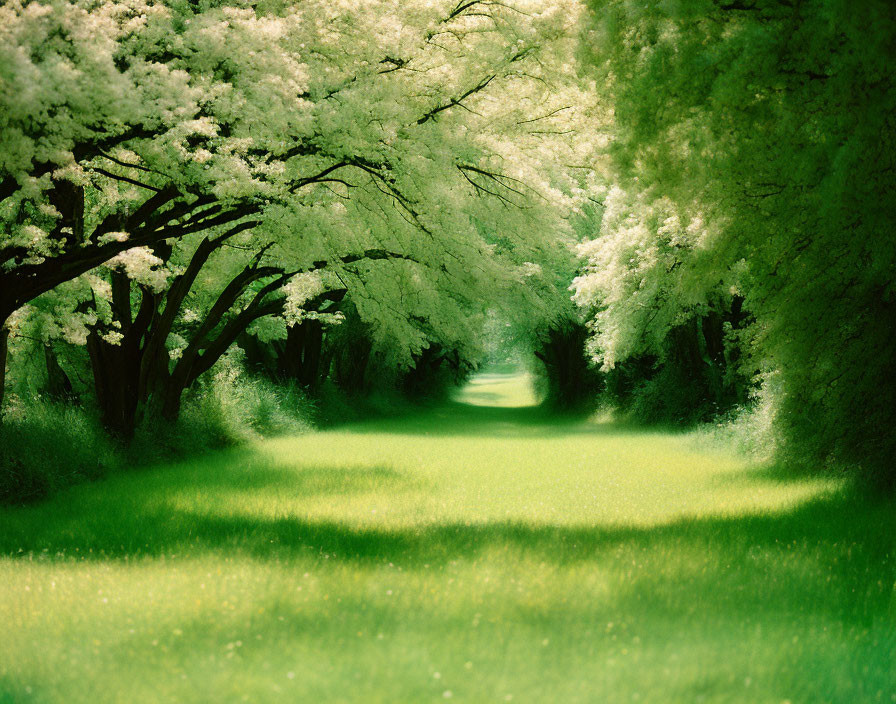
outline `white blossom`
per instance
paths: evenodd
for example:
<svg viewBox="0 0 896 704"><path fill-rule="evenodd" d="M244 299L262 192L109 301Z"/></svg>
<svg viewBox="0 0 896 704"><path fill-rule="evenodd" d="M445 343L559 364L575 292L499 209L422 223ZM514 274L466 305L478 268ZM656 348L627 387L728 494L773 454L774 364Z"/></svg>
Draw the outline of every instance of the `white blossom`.
<svg viewBox="0 0 896 704"><path fill-rule="evenodd" d="M315 271L295 275L282 289L286 297L283 316L291 326L298 323L308 315L302 306L310 299L325 291L319 272Z"/></svg>
<svg viewBox="0 0 896 704"><path fill-rule="evenodd" d="M157 292L163 290L167 285L168 273L163 267L164 262L152 253L148 247L136 247L125 251L107 261L105 265L111 269L124 269L129 278Z"/></svg>

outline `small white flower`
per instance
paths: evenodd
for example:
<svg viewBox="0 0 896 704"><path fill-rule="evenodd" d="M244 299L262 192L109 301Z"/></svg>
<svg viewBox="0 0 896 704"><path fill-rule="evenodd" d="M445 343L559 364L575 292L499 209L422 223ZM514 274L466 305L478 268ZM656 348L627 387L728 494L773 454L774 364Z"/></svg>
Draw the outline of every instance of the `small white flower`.
<svg viewBox="0 0 896 704"><path fill-rule="evenodd" d="M110 232L103 235L98 238L98 244L105 244L111 242L122 242L127 241L129 237L129 233L125 232L114 232Z"/></svg>

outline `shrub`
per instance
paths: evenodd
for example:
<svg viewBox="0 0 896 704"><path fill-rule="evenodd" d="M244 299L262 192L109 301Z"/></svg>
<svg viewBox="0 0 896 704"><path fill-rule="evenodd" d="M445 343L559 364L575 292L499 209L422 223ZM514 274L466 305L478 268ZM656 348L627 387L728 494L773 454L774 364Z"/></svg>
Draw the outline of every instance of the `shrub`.
<svg viewBox="0 0 896 704"><path fill-rule="evenodd" d="M11 398L0 428L0 503L21 503L40 499L62 487L82 480L99 478L118 466L119 458L114 444L109 438L94 415L80 407L36 398L29 401Z"/></svg>
<svg viewBox="0 0 896 704"><path fill-rule="evenodd" d="M119 467L133 467L244 443L266 436L307 432L312 426L315 408L304 393L298 388L240 374L232 367L222 364L222 369L199 385L186 399L179 420L173 423L145 419L126 448L112 441L94 413L81 407L54 402L38 396L26 401L20 397L10 397L0 430L0 503L21 503L41 499L66 486L85 480L98 478Z"/></svg>
<svg viewBox="0 0 896 704"><path fill-rule="evenodd" d="M128 452L139 463L166 459L238 445L264 437L308 432L312 428L316 413L314 405L303 391L295 384L277 384L264 378L249 376L228 365L223 365L218 372L198 384L186 397L178 420L174 423L162 424L156 418L139 426Z"/></svg>

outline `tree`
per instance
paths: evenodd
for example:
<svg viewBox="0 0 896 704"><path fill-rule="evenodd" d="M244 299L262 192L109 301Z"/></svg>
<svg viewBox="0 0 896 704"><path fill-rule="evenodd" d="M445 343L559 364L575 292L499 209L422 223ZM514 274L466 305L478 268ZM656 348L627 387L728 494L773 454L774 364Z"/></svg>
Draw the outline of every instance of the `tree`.
<svg viewBox="0 0 896 704"><path fill-rule="evenodd" d="M887 372L896 360L894 278L896 263L896 149L896 96L890 67L896 46L896 22L889 2L869 0L857 6L835 0L641 3L596 1L587 45L596 78L615 106L614 138L607 152L620 193L610 195L601 236L583 250L590 270L577 283L577 299L597 307L595 351L607 366L637 351L645 338L663 338L671 328L737 294L755 319L745 350L755 372L776 374L781 384L775 400L777 431L786 457L808 463L862 464L868 473L893 481L895 388Z"/></svg>
<svg viewBox="0 0 896 704"><path fill-rule="evenodd" d="M287 272L306 271L313 261L339 262L334 271L379 343L399 366L409 364L435 337L456 338L471 310L505 290L516 266L528 261L550 261L568 233L563 217L576 206L574 192L582 177L564 164L578 164L590 145L574 143L569 127L590 109L591 96L562 55L572 44L578 6L527 0L516 5L490 2L425 3L409 11L384 1L342 8L323 1L201 8L177 2L74 2L14 2L0 9L0 145L0 215L3 225L0 247L0 321L48 291L72 290L71 314L83 316L84 303L109 308L122 329L91 332L96 361L138 348L158 360L174 325L192 259L178 248L178 241L273 243L265 256L277 273L260 263L246 276L275 295ZM197 362L215 342L205 338L172 365L173 378L193 380ZM111 261L125 273L111 274L106 286L62 286ZM389 269L344 259L372 250L396 254ZM175 252L172 268L156 290L147 291L138 274L169 269L169 251ZM231 306L217 319L248 321L243 298L227 295ZM132 398L113 380L118 396ZM412 321L425 317L428 332Z"/></svg>
<svg viewBox="0 0 896 704"><path fill-rule="evenodd" d="M263 262L268 247L262 247L234 273L229 272L219 287L208 281L199 291L194 290L196 281L212 254L227 242L226 233L212 239L207 237L198 243L181 272L173 276L165 293L153 290L147 282L134 282L125 272L110 270L111 312L101 325L93 325L87 337L87 346L95 382L96 397L106 426L121 437L130 438L145 409L169 421L177 420L184 391L217 362L237 339L256 321L268 316L290 314L294 322L310 313L315 315L326 302L344 295L344 291L324 291L312 275L329 265L326 261L315 262L308 270L286 272L281 267ZM368 250L360 254L343 256L339 261L344 264L363 259L378 260L404 257L380 250ZM132 308L132 300L140 301Z"/></svg>

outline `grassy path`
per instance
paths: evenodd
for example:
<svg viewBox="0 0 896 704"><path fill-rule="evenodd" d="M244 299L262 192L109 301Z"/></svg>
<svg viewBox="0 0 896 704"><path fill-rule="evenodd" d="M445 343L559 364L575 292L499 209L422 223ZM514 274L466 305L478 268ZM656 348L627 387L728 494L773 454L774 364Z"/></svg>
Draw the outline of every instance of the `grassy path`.
<svg viewBox="0 0 896 704"><path fill-rule="evenodd" d="M363 423L140 472L73 489L40 506L0 510L0 702L468 702L896 702L896 512L893 505L866 505L830 480L788 481L718 451L700 450L688 435L636 432L605 423L551 421L529 406L521 378L481 377L453 404L409 418Z"/></svg>

